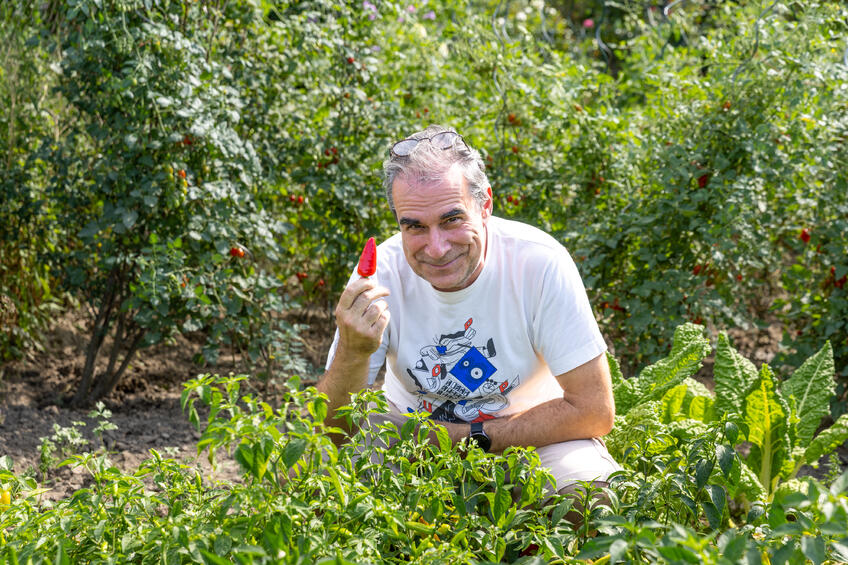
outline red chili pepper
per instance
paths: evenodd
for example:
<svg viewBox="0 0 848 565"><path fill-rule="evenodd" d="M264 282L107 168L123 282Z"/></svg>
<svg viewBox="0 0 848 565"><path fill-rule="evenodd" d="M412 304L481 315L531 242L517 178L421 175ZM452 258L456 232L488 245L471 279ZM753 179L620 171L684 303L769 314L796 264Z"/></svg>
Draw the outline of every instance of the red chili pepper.
<svg viewBox="0 0 848 565"><path fill-rule="evenodd" d="M360 258L357 270L358 274L364 277L371 277L376 271L377 264L376 251L376 245L374 237L370 237L366 243Z"/></svg>

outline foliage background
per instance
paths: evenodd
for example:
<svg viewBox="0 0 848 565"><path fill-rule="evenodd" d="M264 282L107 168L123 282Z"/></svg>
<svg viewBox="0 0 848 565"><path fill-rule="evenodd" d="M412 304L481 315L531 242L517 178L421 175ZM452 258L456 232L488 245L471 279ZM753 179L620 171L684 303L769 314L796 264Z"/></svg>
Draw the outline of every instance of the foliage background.
<svg viewBox="0 0 848 565"><path fill-rule="evenodd" d="M76 400L99 396L133 348L106 353L96 346L105 333L123 331L136 349L166 339L175 332L202 331L210 337L203 355L211 362L223 344L238 347L263 372L304 370L283 314L296 303L331 307L366 237L387 237L395 227L381 199L380 165L391 142L431 123L451 124L485 154L496 198L496 213L538 225L561 240L577 259L604 332L629 375L667 352L675 325L692 320L713 328L752 327L778 320L785 326L784 350L774 366L790 368L831 340L844 404L848 352L846 126L846 8L839 2L718 1L638 2L412 2L81 0L73 2L4 2L0 122L2 245L0 288L15 319L4 324L2 354L8 359L35 345L53 306L71 296L92 313L91 353L112 362ZM122 272L110 295L110 273Z"/></svg>

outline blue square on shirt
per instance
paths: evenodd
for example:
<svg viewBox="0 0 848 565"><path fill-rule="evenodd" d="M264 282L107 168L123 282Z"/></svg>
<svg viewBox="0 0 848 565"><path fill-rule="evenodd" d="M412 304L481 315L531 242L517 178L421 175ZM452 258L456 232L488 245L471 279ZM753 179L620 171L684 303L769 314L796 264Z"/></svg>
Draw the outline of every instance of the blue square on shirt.
<svg viewBox="0 0 848 565"><path fill-rule="evenodd" d="M498 370L475 348L470 348L464 356L453 366L449 372L471 391L475 391L479 386Z"/></svg>

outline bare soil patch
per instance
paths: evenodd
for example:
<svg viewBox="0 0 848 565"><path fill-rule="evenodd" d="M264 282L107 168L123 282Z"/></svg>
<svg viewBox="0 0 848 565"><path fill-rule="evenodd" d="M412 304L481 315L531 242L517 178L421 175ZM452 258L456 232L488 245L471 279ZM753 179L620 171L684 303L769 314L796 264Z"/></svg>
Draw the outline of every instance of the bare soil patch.
<svg viewBox="0 0 848 565"><path fill-rule="evenodd" d="M40 470L42 439L53 436L56 428L77 429L87 445L69 451L81 453L105 447L111 462L125 472L133 472L145 460L150 458L152 449L189 465L198 465L209 479L239 480L240 475L237 465L227 454L216 454L217 466L213 469L204 452L198 455L196 445L201 434L190 423L179 402L184 383L202 373L237 373L247 371L236 355L222 355L218 366L200 366L191 360L201 349L202 339L179 337L174 344L158 346L141 351L116 388L103 402L112 415L109 421L118 428L102 434L103 446L94 433L98 421L88 416L90 409L72 409L64 403L73 393L83 366L87 334L82 316L70 311L57 321L46 337L44 351L32 353L29 358L0 365L0 456L11 456L16 474L32 474L50 491L43 496L51 500L58 500L87 485L90 478L86 471L69 467L48 469L46 476ZM305 333L304 355L313 366L320 367L333 334L327 335L327 317L312 313L309 317L316 329ZM273 395L273 384L263 383L257 393ZM202 423L205 414L198 403ZM73 422L84 422L84 426L74 426Z"/></svg>

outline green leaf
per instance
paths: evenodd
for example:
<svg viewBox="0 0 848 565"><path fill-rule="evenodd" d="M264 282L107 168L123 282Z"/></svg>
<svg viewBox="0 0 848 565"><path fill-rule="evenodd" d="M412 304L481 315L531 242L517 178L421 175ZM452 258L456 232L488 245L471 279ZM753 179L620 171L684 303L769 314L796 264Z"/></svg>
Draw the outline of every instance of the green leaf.
<svg viewBox="0 0 848 565"><path fill-rule="evenodd" d="M809 560L815 565L819 565L826 559L825 546L825 542L821 536L816 536L815 538L808 536L803 536L801 539L801 548L804 555Z"/></svg>
<svg viewBox="0 0 848 565"><path fill-rule="evenodd" d="M634 394L631 380L625 379L620 369L619 363L613 355L607 352L607 359L609 364L611 376L613 391L617 413L623 415L635 404L634 399Z"/></svg>
<svg viewBox="0 0 848 565"><path fill-rule="evenodd" d="M307 444L306 440L302 438L292 438L286 445L282 454L282 461L286 468L290 468L297 462L304 452Z"/></svg>
<svg viewBox="0 0 848 565"><path fill-rule="evenodd" d="M667 391L695 373L701 367L701 363L704 358L711 350L709 342L704 336L702 327L691 324L684 324L675 330L674 343L671 355L646 368L636 377L628 382L633 394L622 396L623 405L622 412L626 413L633 406L647 401L661 398ZM616 403L620 402L617 396Z"/></svg>
<svg viewBox="0 0 848 565"><path fill-rule="evenodd" d="M711 422L714 418L714 413L713 408L714 404L714 400L711 398L703 396L695 396L690 403L688 413L688 418L705 422Z"/></svg>
<svg viewBox="0 0 848 565"><path fill-rule="evenodd" d="M757 372L753 363L743 357L734 349L725 333L721 332L718 337L714 367L715 395L715 408L718 413L735 413L742 414L745 397L757 379Z"/></svg>
<svg viewBox="0 0 848 565"><path fill-rule="evenodd" d="M787 421L789 417L789 408L775 385L773 374L767 364L763 364L758 379L745 399L744 414L745 421L749 428L747 440L752 444L750 453L745 462L757 475L760 483L769 494L772 490L772 486L780 471L784 461L790 454L790 447Z"/></svg>
<svg viewBox="0 0 848 565"><path fill-rule="evenodd" d="M807 445L821 422L821 418L829 413L830 400L835 391L833 349L828 341L823 348L803 363L780 388L787 399L791 395L795 400L796 413L799 419L796 429L797 438L796 445L803 446Z"/></svg>
<svg viewBox="0 0 848 565"><path fill-rule="evenodd" d="M823 456L832 452L848 439L848 414L843 414L828 429L824 430L812 440L806 449L803 456L805 463L810 464L816 462Z"/></svg>
<svg viewBox="0 0 848 565"><path fill-rule="evenodd" d="M719 444L715 446L716 457L722 472L725 477L729 477L731 472L736 455L735 451L731 446Z"/></svg>
<svg viewBox="0 0 848 565"><path fill-rule="evenodd" d="M449 452L452 446L447 429L443 426L436 426L436 435L440 451L443 453Z"/></svg>
<svg viewBox="0 0 848 565"><path fill-rule="evenodd" d="M683 416L681 412L688 388L686 384L680 384L667 391L662 398L663 414L663 422L668 423L682 418Z"/></svg>

